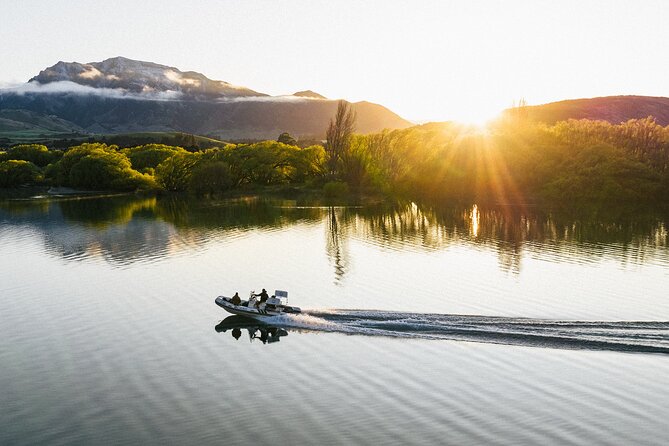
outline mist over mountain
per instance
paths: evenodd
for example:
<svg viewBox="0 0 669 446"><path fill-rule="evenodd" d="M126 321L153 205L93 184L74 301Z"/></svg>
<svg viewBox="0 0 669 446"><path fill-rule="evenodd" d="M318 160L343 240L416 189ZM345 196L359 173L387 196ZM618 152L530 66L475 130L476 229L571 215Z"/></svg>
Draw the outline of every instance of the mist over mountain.
<svg viewBox="0 0 669 446"><path fill-rule="evenodd" d="M178 131L211 136L224 139L275 138L282 132L286 131L296 136L322 137L338 103L309 90L286 96L272 96L223 81L209 79L202 74L190 71L184 72L175 67L117 57L100 62L80 63L59 62L42 71L25 84L0 90L0 110L23 110L27 113L57 118L61 126L79 129L87 133L119 133L149 131ZM364 133L375 132L387 128L391 129L408 127L412 124L381 105L365 102L352 104L358 115L357 131Z"/></svg>
<svg viewBox="0 0 669 446"><path fill-rule="evenodd" d="M131 93L142 93L165 92L180 93L183 97L198 98L241 97L250 96L268 96L247 88L233 85L223 81L212 80L197 72L183 72L176 68L149 62L138 61L121 57L115 57L103 61L84 64L74 62L70 63L60 62L42 71L28 81L43 84L67 81L96 88L122 89Z"/></svg>

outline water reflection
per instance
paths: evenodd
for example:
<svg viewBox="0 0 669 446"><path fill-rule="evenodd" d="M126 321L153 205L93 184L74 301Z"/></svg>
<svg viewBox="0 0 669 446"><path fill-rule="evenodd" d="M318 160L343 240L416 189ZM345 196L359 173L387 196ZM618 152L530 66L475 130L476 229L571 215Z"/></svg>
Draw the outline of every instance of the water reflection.
<svg viewBox="0 0 669 446"><path fill-rule="evenodd" d="M328 207L327 211L326 228L327 233L326 238L326 250L329 260L334 265L335 283L340 285L349 266L349 257L347 239L348 241L348 229L351 224L351 216L346 213L344 208Z"/></svg>
<svg viewBox="0 0 669 446"><path fill-rule="evenodd" d="M166 256L200 249L213 242L233 238L254 230L270 232L297 225L323 225L325 232L325 252L333 268L335 283L341 284L352 264L349 242L353 239L384 249L402 251L428 251L444 249L457 245L496 252L500 270L512 273L521 272L524 255L547 256L560 261L594 262L609 257L625 263L643 264L659 256L665 259L669 240L666 215L628 215L576 217L527 211L509 207L498 208L462 207L427 208L411 203L397 203L380 206L344 207L297 206L292 202L253 198L221 201L194 200L181 197L123 197L46 200L0 200L0 230L27 228L40 233L49 252L70 260L101 258L116 266L136 262L158 260Z"/></svg>
<svg viewBox="0 0 669 446"><path fill-rule="evenodd" d="M272 344L280 341L280 338L288 335L288 331L283 328L264 323L254 319L250 319L242 316L234 315L226 318L214 327L217 333L225 333L230 330L232 336L235 340L239 340L242 335L242 330L246 330L250 342L258 341L264 344Z"/></svg>

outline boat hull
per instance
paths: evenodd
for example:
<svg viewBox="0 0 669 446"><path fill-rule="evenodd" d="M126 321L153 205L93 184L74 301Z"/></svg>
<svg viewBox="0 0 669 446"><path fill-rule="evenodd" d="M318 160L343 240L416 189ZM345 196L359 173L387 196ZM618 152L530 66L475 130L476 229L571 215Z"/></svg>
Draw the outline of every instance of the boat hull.
<svg viewBox="0 0 669 446"><path fill-rule="evenodd" d="M272 316L276 316L284 314L298 314L302 311L297 307L283 306L277 309L258 308L232 304L225 296L220 296L215 299L216 304L232 314L249 317Z"/></svg>

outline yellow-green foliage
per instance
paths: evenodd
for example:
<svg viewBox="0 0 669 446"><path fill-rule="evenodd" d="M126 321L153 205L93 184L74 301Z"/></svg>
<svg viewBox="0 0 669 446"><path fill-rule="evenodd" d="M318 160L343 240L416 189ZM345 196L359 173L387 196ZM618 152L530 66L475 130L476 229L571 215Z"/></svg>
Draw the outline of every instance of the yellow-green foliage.
<svg viewBox="0 0 669 446"><path fill-rule="evenodd" d="M46 146L37 144L24 144L11 147L6 154L6 159L17 160L22 160L29 161L40 167L44 167L54 161L60 154L60 152L49 151Z"/></svg>
<svg viewBox="0 0 669 446"><path fill-rule="evenodd" d="M111 190L162 189L173 191L189 190L198 194L213 194L246 184L263 184L300 183L323 173L324 153L322 146L312 146L304 149L274 141L265 141L253 144L228 144L223 147L192 153L180 147L160 144L148 144L121 150L116 146L102 143L87 143L71 147L65 151L50 151L43 145L24 145L14 147L7 152L0 153L0 161L11 160L34 161L37 165L45 166L44 173L50 184L93 190ZM10 163L15 172L27 172L24 163ZM43 178L40 169L31 163L36 170L30 181L38 181ZM18 180L7 177L6 184L13 184Z"/></svg>
<svg viewBox="0 0 669 446"><path fill-rule="evenodd" d="M551 126L529 123L517 117L499 122L483 130L451 123L431 124L368 135L351 135L338 157L336 173L327 178L335 181L324 187L324 193L334 196L344 194L349 187L353 190L376 188L387 193L436 200L446 199L506 203L523 203L534 202L575 207L613 203L651 203L666 202L669 195L669 127L658 126L653 119L632 120L618 125L597 121L564 121ZM171 191L189 191L199 194L214 194L249 184L268 185L309 182L314 179L325 179L327 157L324 148L318 145L302 148L276 141L264 141L252 144L228 144L223 147L192 153L180 147L151 144L120 150L115 146L98 143L83 144L72 147L65 152L51 151L40 145L15 146L0 155L0 185L6 186L42 181L41 165L47 179L54 184L97 190L132 190L140 188L161 188Z"/></svg>
<svg viewBox="0 0 669 446"><path fill-rule="evenodd" d="M352 161L343 163L341 177L353 185L368 182L382 189L415 197L508 203L540 202L570 206L580 206L586 203L650 203L659 201L669 185L669 127L661 127L649 118L616 125L593 121L567 121L548 126L512 121L500 122L484 130L449 123L418 126L407 129L353 137L349 152L341 156Z"/></svg>
<svg viewBox="0 0 669 446"><path fill-rule="evenodd" d="M187 189L194 168L202 154L196 153L187 153L177 153L168 158L157 166L155 175L158 184L168 191L183 191Z"/></svg>
<svg viewBox="0 0 669 446"><path fill-rule="evenodd" d="M324 149L320 146L311 146L304 149L274 141L266 141L248 145L228 146L220 159L227 161L235 175L238 184L250 183L257 184L276 184L296 182L302 182L308 177L320 175L323 171L324 157Z"/></svg>
<svg viewBox="0 0 669 446"><path fill-rule="evenodd" d="M154 169L161 163L171 156L177 153L186 153L186 150L181 147L175 146L170 146L162 144L148 144L124 149L121 151L130 159L133 169L140 171L143 171L149 168Z"/></svg>
<svg viewBox="0 0 669 446"><path fill-rule="evenodd" d="M69 148L60 161L51 166L46 172L55 184L85 189L114 190L132 190L140 188L155 188L155 183L153 178L147 175L143 175L132 168L129 160L124 154L119 152L117 147L99 143L89 143Z"/></svg>
<svg viewBox="0 0 669 446"><path fill-rule="evenodd" d="M9 160L0 162L0 187L14 187L32 183L39 181L41 178L40 170L36 165L31 162L23 160Z"/></svg>

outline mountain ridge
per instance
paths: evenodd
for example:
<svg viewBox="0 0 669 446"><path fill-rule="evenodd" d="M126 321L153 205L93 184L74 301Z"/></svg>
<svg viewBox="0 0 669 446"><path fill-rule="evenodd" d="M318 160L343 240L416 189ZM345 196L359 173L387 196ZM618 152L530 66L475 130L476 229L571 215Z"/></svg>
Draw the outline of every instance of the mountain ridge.
<svg viewBox="0 0 669 446"><path fill-rule="evenodd" d="M570 99L558 101L537 105L528 105L521 108L529 121L542 122L549 124L568 119L580 119L603 120L616 125L631 119L643 119L650 116L654 117L657 123L663 126L669 125L669 98L656 96L626 95L616 95L599 97ZM507 115L518 109L509 108L502 113Z"/></svg>
<svg viewBox="0 0 669 446"><path fill-rule="evenodd" d="M20 109L39 114L58 117L89 133L122 133L152 131L175 131L211 136L222 139L273 138L286 131L298 137L322 137L330 119L334 114L338 101L328 99L310 90L304 90L288 96L272 96L247 88L212 79L193 71L182 71L172 66L134 60L119 56L98 62L82 63L61 61L45 69L21 86L0 90L0 109ZM408 127L411 123L381 105L363 102L352 105L358 113L358 132L365 133Z"/></svg>
<svg viewBox="0 0 669 446"><path fill-rule="evenodd" d="M328 123L335 112L337 101L328 99L312 90L303 90L287 96L271 96L248 88L209 78L195 71L182 71L175 67L117 56L98 62L81 63L60 61L41 71L26 83L14 88L0 89L0 110L24 110L23 117L17 120L4 115L0 132L21 131L51 131L58 128L71 128L78 132L100 134L115 134L135 132L184 132L222 139L259 139L274 138L284 131L299 137L323 138ZM530 120L549 124L568 119L604 120L615 124L632 119L653 116L660 125L669 125L669 98L633 95L572 99L522 107L523 113ZM382 105L364 101L351 104L358 116L357 131L363 133L405 128L413 124ZM502 115L511 113L514 109L506 109Z"/></svg>

